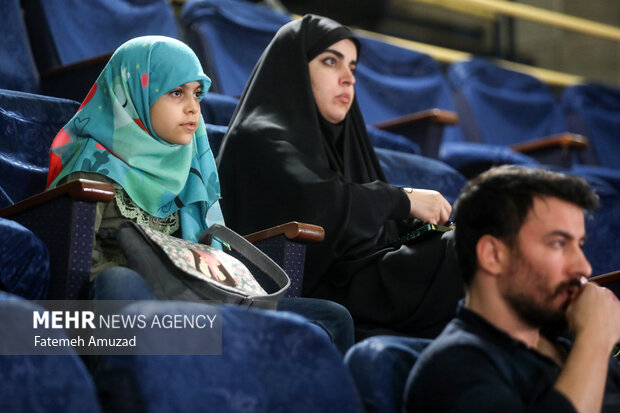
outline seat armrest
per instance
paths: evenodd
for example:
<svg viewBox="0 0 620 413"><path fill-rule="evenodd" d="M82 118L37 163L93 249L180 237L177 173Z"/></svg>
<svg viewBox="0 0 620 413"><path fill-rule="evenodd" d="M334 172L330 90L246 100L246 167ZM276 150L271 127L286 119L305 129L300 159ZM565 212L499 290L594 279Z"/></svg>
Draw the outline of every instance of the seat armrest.
<svg viewBox="0 0 620 413"><path fill-rule="evenodd" d="M420 146L423 155L428 157L437 158L443 135L443 130L446 125L455 125L458 121L458 115L453 112L435 108L410 114L373 124L373 127L393 133L405 136L413 141Z"/></svg>
<svg viewBox="0 0 620 413"><path fill-rule="evenodd" d="M602 286L606 286L605 285L613 282L620 281L620 270L619 270L612 272L595 276L591 277L589 280L590 282L594 282Z"/></svg>
<svg viewBox="0 0 620 413"><path fill-rule="evenodd" d="M50 253L51 277L47 299L87 299L94 238L94 227L97 202L107 202L114 198L114 188L109 184L86 180L76 180L26 199L9 207L0 210L0 216L13 220L31 230L47 247Z"/></svg>
<svg viewBox="0 0 620 413"><path fill-rule="evenodd" d="M620 270L596 276L590 278L589 281L596 283L609 289L618 297L620 297Z"/></svg>
<svg viewBox="0 0 620 413"><path fill-rule="evenodd" d="M56 67L50 69L41 74L41 89L45 94L58 97L75 100L80 102L84 99L111 57L113 53L107 53L81 61L69 65Z"/></svg>
<svg viewBox="0 0 620 413"><path fill-rule="evenodd" d="M566 132L529 141L510 146L514 151L529 155L542 163L550 164L560 166L566 168L570 168L573 162L573 154L588 147L588 140L586 136Z"/></svg>
<svg viewBox="0 0 620 413"><path fill-rule="evenodd" d="M305 223L300 223L296 221L292 221L284 224L273 227L244 236L249 242L254 243L281 235L284 235L287 239L299 242L313 243L316 242L322 242L324 238L324 230L322 227Z"/></svg>
<svg viewBox="0 0 620 413"><path fill-rule="evenodd" d="M0 210L0 217L11 219L11 216L28 210L45 204L61 197L66 196L77 201L102 202L110 202L114 197L114 190L113 185L101 182L83 179L80 179L61 185L50 190L40 193Z"/></svg>
<svg viewBox="0 0 620 413"><path fill-rule="evenodd" d="M286 272L291 281L289 288L285 294L286 297L297 297L301 295L303 282L306 251L307 243L314 243L323 241L324 237L324 229L319 226L304 223L294 222L290 222L245 236L245 238L271 258L275 262Z"/></svg>

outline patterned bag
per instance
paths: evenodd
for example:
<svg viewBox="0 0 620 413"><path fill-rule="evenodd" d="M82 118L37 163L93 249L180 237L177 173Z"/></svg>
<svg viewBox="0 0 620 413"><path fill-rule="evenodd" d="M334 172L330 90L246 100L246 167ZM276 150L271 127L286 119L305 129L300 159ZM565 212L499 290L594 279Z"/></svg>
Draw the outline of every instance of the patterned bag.
<svg viewBox="0 0 620 413"><path fill-rule="evenodd" d="M125 221L120 225L117 235L117 239L121 248L126 256L130 267L142 275L156 297L162 299L198 301L196 300L214 300L227 303L270 309L275 309L278 298L289 288L290 281L285 272L272 260L246 240L228 228L215 224L201 236L201 242L197 243L177 238L149 228L145 228L131 221ZM212 238L228 246L255 268L271 280L263 286L242 262L230 254L210 245Z"/></svg>

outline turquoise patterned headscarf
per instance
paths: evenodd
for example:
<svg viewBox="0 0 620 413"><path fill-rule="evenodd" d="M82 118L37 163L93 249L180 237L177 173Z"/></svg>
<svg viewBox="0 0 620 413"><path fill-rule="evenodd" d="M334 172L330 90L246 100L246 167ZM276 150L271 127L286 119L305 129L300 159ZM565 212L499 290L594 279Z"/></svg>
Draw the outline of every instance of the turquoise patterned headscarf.
<svg viewBox="0 0 620 413"><path fill-rule="evenodd" d="M183 238L196 241L199 234L214 223L224 224L219 204L220 188L215 162L207 138L203 116L190 144L184 145L171 144L158 137L152 129L149 107L163 94L187 82L199 81L205 94L212 82L204 73L194 52L181 41L161 36L146 36L132 39L118 48L100 75L78 111L56 136L51 146L48 187L53 188L64 176L77 171L93 172L104 175L118 183L138 206L153 216L165 218L179 209Z"/></svg>

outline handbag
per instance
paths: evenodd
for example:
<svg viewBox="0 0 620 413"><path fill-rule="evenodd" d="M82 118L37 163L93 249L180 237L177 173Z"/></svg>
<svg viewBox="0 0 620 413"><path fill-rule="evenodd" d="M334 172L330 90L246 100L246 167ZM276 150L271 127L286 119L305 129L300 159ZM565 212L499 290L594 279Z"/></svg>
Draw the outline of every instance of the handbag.
<svg viewBox="0 0 620 413"><path fill-rule="evenodd" d="M119 245L127 259L129 267L141 274L154 295L160 299L196 301L213 300L224 303L241 305L266 309L275 309L279 298L289 287L290 279L281 267L248 241L225 226L214 224L201 235L198 243L177 238L147 227L143 227L132 221L123 221L119 226L116 236ZM230 253L210 245L213 238L229 249ZM252 273L241 260L245 261L252 269Z"/></svg>

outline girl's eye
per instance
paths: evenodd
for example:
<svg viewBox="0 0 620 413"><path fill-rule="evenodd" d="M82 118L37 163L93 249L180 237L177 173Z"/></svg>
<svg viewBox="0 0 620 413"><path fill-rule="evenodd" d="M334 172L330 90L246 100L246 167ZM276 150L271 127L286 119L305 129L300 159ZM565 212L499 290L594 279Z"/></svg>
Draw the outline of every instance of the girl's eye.
<svg viewBox="0 0 620 413"><path fill-rule="evenodd" d="M170 92L170 95L174 97L180 97L182 92L179 90L175 90Z"/></svg>
<svg viewBox="0 0 620 413"><path fill-rule="evenodd" d="M351 73L355 74L357 67L358 66L351 66L350 69Z"/></svg>
<svg viewBox="0 0 620 413"><path fill-rule="evenodd" d="M336 59L332 57L328 57L323 60L324 64L328 65L329 66L334 66L336 63Z"/></svg>
<svg viewBox="0 0 620 413"><path fill-rule="evenodd" d="M194 93L194 97L198 99L200 99L202 95L202 91L197 91L195 92Z"/></svg>

